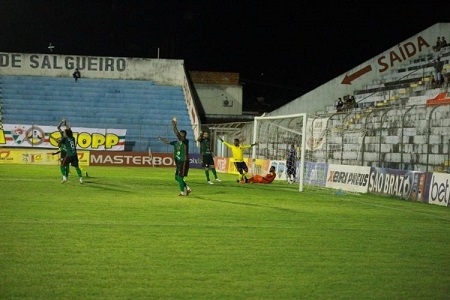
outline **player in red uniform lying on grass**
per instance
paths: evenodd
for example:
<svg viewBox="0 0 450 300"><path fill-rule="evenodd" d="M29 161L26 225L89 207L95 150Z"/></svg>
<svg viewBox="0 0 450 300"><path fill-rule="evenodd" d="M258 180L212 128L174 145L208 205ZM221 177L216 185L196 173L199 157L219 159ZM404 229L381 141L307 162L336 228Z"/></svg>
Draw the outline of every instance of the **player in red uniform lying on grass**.
<svg viewBox="0 0 450 300"><path fill-rule="evenodd" d="M275 166L271 166L269 172L269 173L264 176L260 175L254 175L253 177L246 179L246 183L261 183L265 184L272 183L276 177Z"/></svg>

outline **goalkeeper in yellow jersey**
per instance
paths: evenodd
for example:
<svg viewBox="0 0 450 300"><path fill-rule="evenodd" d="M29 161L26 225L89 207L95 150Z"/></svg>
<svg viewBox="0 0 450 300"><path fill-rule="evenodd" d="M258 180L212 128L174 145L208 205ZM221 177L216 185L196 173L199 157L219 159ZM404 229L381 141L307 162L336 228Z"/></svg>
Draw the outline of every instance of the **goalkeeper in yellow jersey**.
<svg viewBox="0 0 450 300"><path fill-rule="evenodd" d="M232 151L232 157L236 168L239 173L238 177L237 182L240 182L245 183L247 179L245 175L248 173L248 167L245 162L243 157L243 153L244 149L247 149L252 147L253 146L257 145L257 143L255 143L248 145L241 145L239 139L234 139L234 144L229 144L231 143L226 142L221 138L219 138L220 141Z"/></svg>

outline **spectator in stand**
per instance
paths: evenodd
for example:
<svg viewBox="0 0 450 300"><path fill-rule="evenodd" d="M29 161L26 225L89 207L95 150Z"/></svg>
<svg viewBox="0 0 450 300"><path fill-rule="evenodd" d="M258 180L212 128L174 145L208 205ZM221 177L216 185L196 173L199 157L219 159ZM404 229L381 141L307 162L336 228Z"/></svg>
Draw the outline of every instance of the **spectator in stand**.
<svg viewBox="0 0 450 300"><path fill-rule="evenodd" d="M434 76L434 72L430 72L430 74L424 77L424 81L427 82L426 87L427 89L431 89L433 88L435 83Z"/></svg>
<svg viewBox="0 0 450 300"><path fill-rule="evenodd" d="M343 98L343 101L345 105L348 101L349 95L345 95Z"/></svg>
<svg viewBox="0 0 450 300"><path fill-rule="evenodd" d="M440 50L442 46L442 42L440 37L437 37L436 45L434 47L433 45L433 50L436 51L440 51Z"/></svg>
<svg viewBox="0 0 450 300"><path fill-rule="evenodd" d="M445 68L443 68L442 75L443 79L443 83L442 87L448 88L446 87L448 87L448 83L450 75L450 72Z"/></svg>
<svg viewBox="0 0 450 300"><path fill-rule="evenodd" d="M73 76L75 80L76 83L78 80L81 76L81 75L78 69L77 68L73 74Z"/></svg>
<svg viewBox="0 0 450 300"><path fill-rule="evenodd" d="M442 37L441 42L441 48L444 47L446 47L448 45L446 40L445 37Z"/></svg>
<svg viewBox="0 0 450 300"><path fill-rule="evenodd" d="M351 96L349 95L345 95L343 98L344 105L343 107L343 111L345 111L350 110L353 106L352 99L351 101Z"/></svg>
<svg viewBox="0 0 450 300"><path fill-rule="evenodd" d="M344 104L341 98L338 98L338 100L336 104L336 108L337 112L339 112L343 111L343 108Z"/></svg>
<svg viewBox="0 0 450 300"><path fill-rule="evenodd" d="M434 88L439 88L441 85L443 81L442 75L443 65L444 67L444 62L440 60L440 59L439 55L438 57L434 62L435 75L434 79L435 81Z"/></svg>
<svg viewBox="0 0 450 300"><path fill-rule="evenodd" d="M356 101L354 96L352 96L354 95L350 96L351 106L353 108L357 108L358 106L357 102Z"/></svg>

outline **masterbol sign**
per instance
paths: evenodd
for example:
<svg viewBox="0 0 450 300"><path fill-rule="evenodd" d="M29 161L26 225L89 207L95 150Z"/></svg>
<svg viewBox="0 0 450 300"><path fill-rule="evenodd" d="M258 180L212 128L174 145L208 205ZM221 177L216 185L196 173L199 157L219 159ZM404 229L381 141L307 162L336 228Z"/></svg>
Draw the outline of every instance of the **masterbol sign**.
<svg viewBox="0 0 450 300"><path fill-rule="evenodd" d="M148 155L148 153L133 153L115 152L107 151L109 152L98 151L94 151L96 152L91 152L90 163L91 166L101 165L106 166L167 166L174 166L175 164L172 155L168 153L155 153L151 156Z"/></svg>

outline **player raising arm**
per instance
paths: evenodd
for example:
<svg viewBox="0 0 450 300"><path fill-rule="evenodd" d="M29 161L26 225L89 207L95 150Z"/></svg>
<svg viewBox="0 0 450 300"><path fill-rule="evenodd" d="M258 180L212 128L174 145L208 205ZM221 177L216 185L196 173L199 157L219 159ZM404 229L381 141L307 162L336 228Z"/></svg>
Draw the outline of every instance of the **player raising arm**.
<svg viewBox="0 0 450 300"><path fill-rule="evenodd" d="M63 174L62 183L64 183L68 180L69 170L69 165L71 165L75 168L79 178L79 182L83 184L82 174L81 170L79 166L77 151L76 147L77 143L74 137L73 138L73 133L70 127L64 118L59 124L57 128L61 132L62 132L62 136L61 143L66 151L66 156L62 159L61 164L61 171ZM66 127L63 132L61 128L62 124Z"/></svg>
<svg viewBox="0 0 450 300"><path fill-rule="evenodd" d="M177 141L169 141L165 138L159 137L159 140L174 147L173 155L175 162L176 166L175 179L179 185L180 192L179 196L188 196L191 191L190 187L187 184L184 179L188 174L189 168L189 141L186 137L187 134L185 130L178 131L177 126L177 121L176 117L172 117L172 124L173 130L178 139Z"/></svg>
<svg viewBox="0 0 450 300"><path fill-rule="evenodd" d="M256 142L252 144L248 145L241 145L239 139L234 139L234 144L229 144L231 143L226 142L221 138L219 138L220 141L232 151L232 156L234 164L236 168L239 173L238 177L237 182L245 183L246 179L246 176L245 176L248 172L248 167L245 162L243 157L243 153L244 149L247 149L252 147L258 144Z"/></svg>

